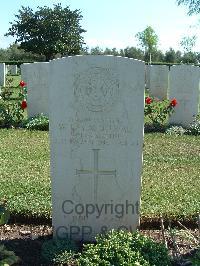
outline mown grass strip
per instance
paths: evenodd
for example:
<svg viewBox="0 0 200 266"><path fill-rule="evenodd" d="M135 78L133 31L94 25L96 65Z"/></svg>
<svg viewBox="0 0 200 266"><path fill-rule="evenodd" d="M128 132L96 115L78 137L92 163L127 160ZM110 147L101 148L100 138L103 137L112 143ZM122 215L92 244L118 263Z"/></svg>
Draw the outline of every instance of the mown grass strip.
<svg viewBox="0 0 200 266"><path fill-rule="evenodd" d="M142 203L141 214L144 219L153 219L157 217L161 214L165 217L170 217L176 220L180 218L191 219L200 211L200 138L193 136L169 136L164 134L154 133L152 134L145 134L144 149L144 162L142 178ZM33 217L37 218L42 217L50 218L51 214L51 200L50 177L49 171L50 167L50 158L48 132L18 130L12 129L8 130L0 129L0 199L4 198L8 200L8 205L12 214Z"/></svg>

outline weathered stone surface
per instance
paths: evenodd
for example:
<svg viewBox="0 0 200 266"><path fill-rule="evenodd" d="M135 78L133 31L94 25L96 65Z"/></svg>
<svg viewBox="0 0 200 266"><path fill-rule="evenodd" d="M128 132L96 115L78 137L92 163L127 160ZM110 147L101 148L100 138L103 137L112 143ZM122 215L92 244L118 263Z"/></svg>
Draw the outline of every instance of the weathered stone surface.
<svg viewBox="0 0 200 266"><path fill-rule="evenodd" d="M31 117L35 116L42 113L48 116L49 112L49 85L48 87L49 79L49 63L47 62L41 62L37 63L25 64L21 65L21 72L22 80L24 80L27 84L27 102L28 106L27 108L28 116Z"/></svg>
<svg viewBox="0 0 200 266"><path fill-rule="evenodd" d="M51 108L50 113L51 166L52 184L53 218L54 237L68 238L83 240L94 240L94 236L98 233L104 232L113 228L120 229L135 230L139 224L139 217L141 186L142 153L143 141L144 99L144 62L126 58L109 56L75 56L50 61L50 104Z"/></svg>
<svg viewBox="0 0 200 266"><path fill-rule="evenodd" d="M5 63L0 63L0 86L5 86Z"/></svg>
<svg viewBox="0 0 200 266"><path fill-rule="evenodd" d="M199 91L200 69L199 67L188 65L180 65L176 66L172 66L170 69L170 96L169 94L170 99L174 98L174 97L178 100L178 104L174 112L170 118L170 124L176 124L188 127L190 123L194 120L194 117L198 114L199 108L199 96L200 92Z"/></svg>
<svg viewBox="0 0 200 266"><path fill-rule="evenodd" d="M153 65L149 66L149 90L150 96L156 97L157 98L161 100L167 99L168 95L169 79L169 67L164 65Z"/></svg>

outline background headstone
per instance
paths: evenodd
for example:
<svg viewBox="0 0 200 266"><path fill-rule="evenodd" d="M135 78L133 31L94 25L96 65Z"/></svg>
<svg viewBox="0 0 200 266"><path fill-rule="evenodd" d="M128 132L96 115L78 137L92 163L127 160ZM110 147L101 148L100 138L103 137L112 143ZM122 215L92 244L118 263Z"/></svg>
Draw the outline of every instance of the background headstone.
<svg viewBox="0 0 200 266"><path fill-rule="evenodd" d="M13 75L17 75L17 65L10 65L10 74Z"/></svg>
<svg viewBox="0 0 200 266"><path fill-rule="evenodd" d="M6 74L9 75L11 74L11 71L12 65L6 65Z"/></svg>
<svg viewBox="0 0 200 266"><path fill-rule="evenodd" d="M145 88L148 89L150 88L150 69L151 65L145 65Z"/></svg>
<svg viewBox="0 0 200 266"><path fill-rule="evenodd" d="M48 116L49 112L49 89L48 85L49 77L49 63L47 62L39 62L35 63L25 64L21 65L21 79L25 81L27 84L27 105L28 105L27 109L28 117L32 117L42 113L47 116Z"/></svg>
<svg viewBox="0 0 200 266"><path fill-rule="evenodd" d="M190 123L193 122L194 118L198 113L199 109L199 96L200 92L199 90L200 72L200 68L195 66L187 65L179 65L170 67L170 93L169 95L170 99L176 98L178 102L177 108L176 106L175 111L172 115L169 120L170 124L176 124L188 127Z"/></svg>
<svg viewBox="0 0 200 266"><path fill-rule="evenodd" d="M5 73L7 76L8 72L8 65L5 65Z"/></svg>
<svg viewBox="0 0 200 266"><path fill-rule="evenodd" d="M127 58L108 56L75 56L50 61L50 103L52 107L50 111L51 168L52 180L53 224L54 236L62 238L66 237L83 241L94 240L94 235L113 229L135 230L139 224L139 213L141 186L142 153L143 141L144 99L145 76L144 69L144 62Z"/></svg>
<svg viewBox="0 0 200 266"><path fill-rule="evenodd" d="M5 86L5 63L0 63L0 86Z"/></svg>
<svg viewBox="0 0 200 266"><path fill-rule="evenodd" d="M151 65L149 68L149 95L157 98L161 100L167 99L168 95L169 79L169 67L164 65Z"/></svg>

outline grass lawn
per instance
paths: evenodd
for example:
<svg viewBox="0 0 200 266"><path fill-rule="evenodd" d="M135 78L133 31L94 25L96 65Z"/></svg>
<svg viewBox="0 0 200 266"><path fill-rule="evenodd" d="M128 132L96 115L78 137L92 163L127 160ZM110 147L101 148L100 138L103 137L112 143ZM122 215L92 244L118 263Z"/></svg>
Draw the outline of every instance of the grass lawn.
<svg viewBox="0 0 200 266"><path fill-rule="evenodd" d="M195 216L200 209L200 137L190 136L181 136L177 137L156 133L145 134L144 147L144 162L142 178L142 218L157 218L161 212L166 217L189 219ZM51 201L50 178L49 172L50 164L48 132L18 130L10 129L11 130L0 129L0 199L6 198L12 214L25 216L44 217L49 218L51 215Z"/></svg>
<svg viewBox="0 0 200 266"><path fill-rule="evenodd" d="M48 132L33 132L22 130L8 130L0 130L0 174L0 199L4 198L8 200L8 205L12 213L40 217L44 216L49 218L50 214L51 204L50 192L50 179L49 170L50 166L49 157L49 153Z"/></svg>
<svg viewBox="0 0 200 266"><path fill-rule="evenodd" d="M142 215L146 217L155 217L161 213L169 217L190 219L192 217L200 211L200 137L194 136L171 136L163 134L154 133L152 134L145 134L144 160L143 171L142 196Z"/></svg>

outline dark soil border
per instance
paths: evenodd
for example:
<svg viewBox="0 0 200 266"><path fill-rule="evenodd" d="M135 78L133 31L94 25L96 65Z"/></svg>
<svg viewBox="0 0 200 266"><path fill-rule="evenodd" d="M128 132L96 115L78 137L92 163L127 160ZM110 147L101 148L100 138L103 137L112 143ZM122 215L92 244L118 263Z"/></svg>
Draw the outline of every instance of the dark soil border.
<svg viewBox="0 0 200 266"><path fill-rule="evenodd" d="M14 215L11 214L9 221L9 224L25 224L30 225L28 224L41 225L47 225L51 226L52 224L52 220L51 218L43 217L33 217L16 214ZM163 217L165 229L166 228L170 225L168 224L171 223L172 227L176 227L180 228L180 226L178 223L178 221L182 223L183 225L189 229L197 229L198 227L197 217L191 218L186 218L180 217L179 219L177 218L164 218ZM160 228L160 218L156 217L155 218L141 217L140 222L140 226L138 227L142 230L152 229L153 230L159 230Z"/></svg>

